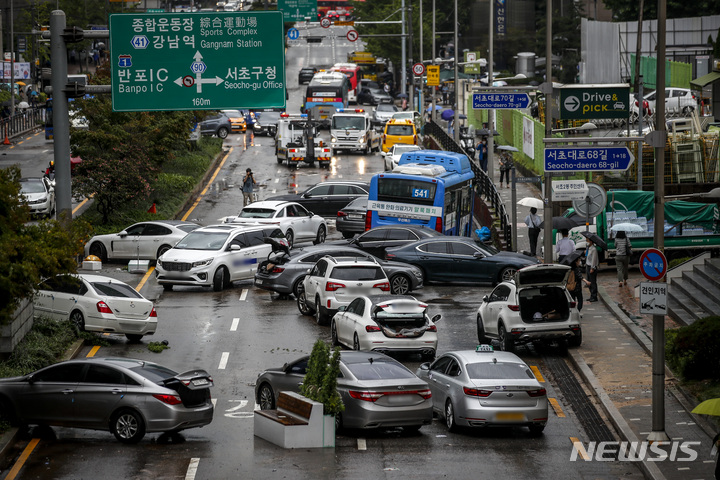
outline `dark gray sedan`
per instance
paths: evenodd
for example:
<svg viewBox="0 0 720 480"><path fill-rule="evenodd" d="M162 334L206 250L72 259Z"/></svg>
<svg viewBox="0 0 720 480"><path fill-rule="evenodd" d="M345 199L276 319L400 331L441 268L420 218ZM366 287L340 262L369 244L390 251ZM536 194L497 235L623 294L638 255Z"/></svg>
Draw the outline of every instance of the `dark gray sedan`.
<svg viewBox="0 0 720 480"><path fill-rule="evenodd" d="M344 238L351 238L355 235L365 232L365 223L368 199L367 197L361 197L354 200L337 212L336 227L337 231L341 233Z"/></svg>
<svg viewBox="0 0 720 480"><path fill-rule="evenodd" d="M13 424L37 424L111 431L121 443L138 443L146 433L155 432L175 433L181 430L208 425L212 421L214 409L209 388L214 385L212 378L205 370L195 369L180 374L170 369L147 361L121 358L87 358L58 363L24 376L0 379L0 420L6 419Z"/></svg>
<svg viewBox="0 0 720 480"><path fill-rule="evenodd" d="M337 389L345 406L345 410L338 420L338 426L347 428L370 429L401 427L405 430L415 431L432 422L432 410L431 393L427 383L421 380L413 373L399 362L381 353L358 351L342 351L340 362L341 375L338 379ZM278 368L268 369L258 376L255 389L255 399L262 410L275 408L280 391L291 391L298 392L305 376L309 356L305 356Z"/></svg>

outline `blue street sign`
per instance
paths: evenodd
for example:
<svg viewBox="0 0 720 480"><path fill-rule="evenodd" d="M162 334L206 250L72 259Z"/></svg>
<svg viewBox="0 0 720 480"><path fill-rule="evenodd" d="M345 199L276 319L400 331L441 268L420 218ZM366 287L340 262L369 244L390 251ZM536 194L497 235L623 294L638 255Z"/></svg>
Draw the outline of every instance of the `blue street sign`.
<svg viewBox="0 0 720 480"><path fill-rule="evenodd" d="M299 30L296 28L290 28L288 31L287 35L290 40L297 40L299 37Z"/></svg>
<svg viewBox="0 0 720 480"><path fill-rule="evenodd" d="M527 108L530 103L529 95L525 93L473 93L473 109L512 109Z"/></svg>
<svg viewBox="0 0 720 480"><path fill-rule="evenodd" d="M544 148L545 172L564 171L580 172L585 171L626 171L634 161L634 157L626 146L619 147L564 147Z"/></svg>

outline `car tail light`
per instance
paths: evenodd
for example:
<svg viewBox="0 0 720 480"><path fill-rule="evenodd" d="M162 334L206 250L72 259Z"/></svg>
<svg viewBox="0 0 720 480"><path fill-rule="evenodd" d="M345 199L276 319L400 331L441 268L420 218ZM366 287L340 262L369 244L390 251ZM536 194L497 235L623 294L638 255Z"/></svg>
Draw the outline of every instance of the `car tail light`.
<svg viewBox="0 0 720 480"><path fill-rule="evenodd" d="M177 405L182 403L181 399L176 395L157 394L153 394L153 397L168 405Z"/></svg>
<svg viewBox="0 0 720 480"><path fill-rule="evenodd" d="M373 288L380 288L381 290L385 292L389 292L390 290L390 286L389 282L383 282L381 283L380 283L373 285Z"/></svg>
<svg viewBox="0 0 720 480"><path fill-rule="evenodd" d="M272 273L280 273L284 271L285 269L284 267L280 267L276 266L269 272Z"/></svg>
<svg viewBox="0 0 720 480"><path fill-rule="evenodd" d="M572 308L576 308L577 302L573 301L571 302L569 302L569 307Z"/></svg>
<svg viewBox="0 0 720 480"><path fill-rule="evenodd" d="M352 398L365 401L374 402L378 399L383 396L383 392L377 392L355 391L351 390L347 392Z"/></svg>
<svg viewBox="0 0 720 480"><path fill-rule="evenodd" d="M517 335L522 334L525 330L525 328L523 327L518 327L516 328L512 328L510 332L512 334Z"/></svg>
<svg viewBox="0 0 720 480"><path fill-rule="evenodd" d="M426 331L435 332L437 332L437 328L436 325L432 325L428 327Z"/></svg>
<svg viewBox="0 0 720 480"><path fill-rule="evenodd" d="M431 398L432 394L429 388L424 390L382 391L378 392L370 391L355 391L351 390L347 392L351 397L360 400L374 402L383 396L390 395L418 395L425 399Z"/></svg>
<svg viewBox="0 0 720 480"><path fill-rule="evenodd" d="M342 211L338 211L337 213L337 217L346 217L348 214L347 213Z"/></svg>
<svg viewBox="0 0 720 480"><path fill-rule="evenodd" d="M467 395L472 396L483 397L487 397L493 392L490 390L484 390L467 387L463 387L463 392Z"/></svg>
<svg viewBox="0 0 720 480"><path fill-rule="evenodd" d="M345 285L341 283L331 282L327 282L326 284L325 291L335 291L340 288L343 288L347 287Z"/></svg>
<svg viewBox="0 0 720 480"><path fill-rule="evenodd" d="M435 226L435 230L440 233L443 233L442 217L437 217L436 219Z"/></svg>
<svg viewBox="0 0 720 480"><path fill-rule="evenodd" d="M380 332L381 330L382 329L378 326L374 325L366 325L365 330L366 328L366 332Z"/></svg>
<svg viewBox="0 0 720 480"><path fill-rule="evenodd" d="M150 313L149 317L155 317L155 318L157 317L157 313L154 307L153 307Z"/></svg>
<svg viewBox="0 0 720 480"><path fill-rule="evenodd" d="M539 397L546 396L546 389L542 388L540 389L527 391L528 395L531 397Z"/></svg>
<svg viewBox="0 0 720 480"><path fill-rule="evenodd" d="M413 135L413 144L418 145L418 139L417 135Z"/></svg>
<svg viewBox="0 0 720 480"><path fill-rule="evenodd" d="M391 259L396 258L396 255L391 253L386 252L385 255L385 259L388 260L393 260Z"/></svg>
<svg viewBox="0 0 720 480"><path fill-rule="evenodd" d="M107 313L111 314L113 313L109 306L103 301L99 301L96 305L97 307L97 311L100 313Z"/></svg>
<svg viewBox="0 0 720 480"><path fill-rule="evenodd" d="M507 308L512 311L516 312L520 311L520 306L518 305L507 305Z"/></svg>
<svg viewBox="0 0 720 480"><path fill-rule="evenodd" d="M366 212L365 223L365 231L367 231L371 229L372 219L372 212L373 211L369 210Z"/></svg>

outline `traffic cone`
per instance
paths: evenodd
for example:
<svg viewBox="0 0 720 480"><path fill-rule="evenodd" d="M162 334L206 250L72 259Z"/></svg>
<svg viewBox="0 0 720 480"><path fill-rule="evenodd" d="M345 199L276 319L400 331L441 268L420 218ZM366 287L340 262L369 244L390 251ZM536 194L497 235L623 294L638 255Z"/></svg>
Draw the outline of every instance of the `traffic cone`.
<svg viewBox="0 0 720 480"><path fill-rule="evenodd" d="M148 213L155 214L157 213L156 206L156 205L154 202L151 207L148 211Z"/></svg>
<svg viewBox="0 0 720 480"><path fill-rule="evenodd" d="M8 126L9 126L6 122L5 129L5 137L3 143L5 145L11 145L11 143L8 137Z"/></svg>

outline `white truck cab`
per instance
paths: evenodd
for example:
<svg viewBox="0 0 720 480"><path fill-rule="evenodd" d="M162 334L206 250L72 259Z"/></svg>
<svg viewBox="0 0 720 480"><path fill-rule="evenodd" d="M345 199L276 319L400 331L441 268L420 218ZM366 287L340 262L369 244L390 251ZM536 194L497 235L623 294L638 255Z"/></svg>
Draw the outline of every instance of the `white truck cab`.
<svg viewBox="0 0 720 480"><path fill-rule="evenodd" d="M332 117L330 129L333 154L340 150L358 150L365 154L375 151L379 151L381 146L381 138L378 132L374 130L370 116L364 109L339 109Z"/></svg>

